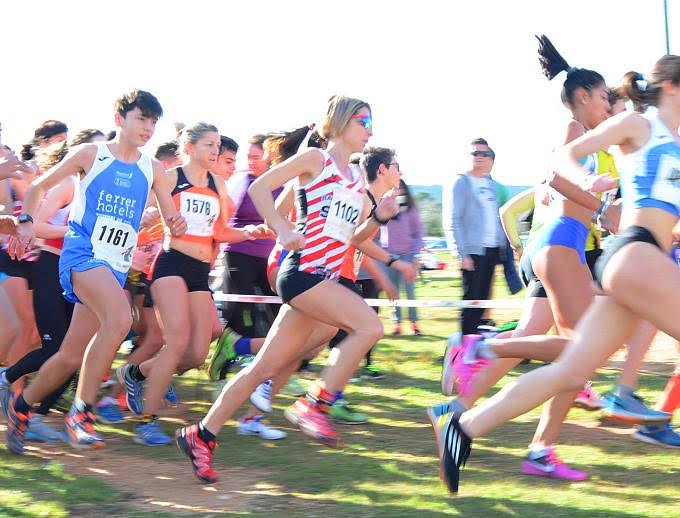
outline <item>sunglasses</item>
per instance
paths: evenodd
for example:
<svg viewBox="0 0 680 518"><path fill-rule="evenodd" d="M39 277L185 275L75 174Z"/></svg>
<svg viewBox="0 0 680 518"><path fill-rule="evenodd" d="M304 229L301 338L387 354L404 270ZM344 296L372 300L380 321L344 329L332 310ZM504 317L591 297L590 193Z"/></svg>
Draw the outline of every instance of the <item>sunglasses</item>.
<svg viewBox="0 0 680 518"><path fill-rule="evenodd" d="M491 151L480 151L476 150L471 152L471 156L476 157L481 157L492 158L496 155Z"/></svg>
<svg viewBox="0 0 680 518"><path fill-rule="evenodd" d="M366 129L371 129L372 127L372 116L370 115L366 115L356 114L351 116L352 119L357 119L362 126Z"/></svg>

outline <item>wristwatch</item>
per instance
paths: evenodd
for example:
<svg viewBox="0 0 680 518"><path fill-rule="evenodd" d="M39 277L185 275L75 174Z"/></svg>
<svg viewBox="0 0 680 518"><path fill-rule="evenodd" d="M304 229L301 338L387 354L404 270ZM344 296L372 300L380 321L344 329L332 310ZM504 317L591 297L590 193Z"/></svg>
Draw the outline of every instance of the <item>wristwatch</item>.
<svg viewBox="0 0 680 518"><path fill-rule="evenodd" d="M17 221L19 224L26 223L33 223L34 221L31 215L30 215L26 213L23 213L18 216Z"/></svg>
<svg viewBox="0 0 680 518"><path fill-rule="evenodd" d="M377 223L381 225L385 225L389 222L389 218L386 220L382 220L378 217L377 212L377 207L373 207L370 213L370 217L372 217Z"/></svg>
<svg viewBox="0 0 680 518"><path fill-rule="evenodd" d="M390 253L388 262L385 264L389 267L396 261L400 259L400 256L396 254Z"/></svg>

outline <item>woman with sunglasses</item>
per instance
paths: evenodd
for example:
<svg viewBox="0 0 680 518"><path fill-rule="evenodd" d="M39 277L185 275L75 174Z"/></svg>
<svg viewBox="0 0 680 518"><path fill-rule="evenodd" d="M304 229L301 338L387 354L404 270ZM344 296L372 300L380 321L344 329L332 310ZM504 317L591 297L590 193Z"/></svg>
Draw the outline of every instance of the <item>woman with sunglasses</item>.
<svg viewBox="0 0 680 518"><path fill-rule="evenodd" d="M190 458L195 475L204 482L213 482L218 478L212 466L212 452L221 428L260 383L275 376L299 351L319 322L348 330L348 336L333 353L330 364L323 372L321 378L296 405L297 423L303 432L331 447L341 447L341 440L328 415L337 391L341 391L366 352L383 334L382 324L373 310L353 291L337 282L340 268L349 245L361 242L397 212L396 196L385 197L374 211L370 211L370 203L364 193L364 181L358 168L349 166L351 154L362 151L372 134L371 106L361 100L335 95L329 102L320 134L329 140L327 150L309 149L272 168L251 185L249 192L259 212L276 233L281 244L292 252L284 259L277 281L277 290L284 303L260 351L253 362L230 380L201 423L177 430L177 445ZM292 180L296 181L296 229L276 211L271 192Z"/></svg>
<svg viewBox="0 0 680 518"><path fill-rule="evenodd" d="M524 269L538 278L545 289L558 333L562 337L570 337L577 322L593 300L592 277L586 262L585 246L594 211L567 198L553 189L550 193L551 217L524 253L529 267ZM561 72L567 72L561 95L563 103L571 113L572 118L567 125L565 143L570 142L596 127L609 117L608 90L603 77L595 71L570 66L545 35L539 39L539 62L547 79L552 79ZM555 453L554 448L563 422L579 390L572 393L559 394L545 405L542 416L522 468L524 474L569 480L582 480L588 477L586 473L569 468ZM453 366L462 386L468 386L472 378L487 361L477 361L478 350L488 351L489 346L480 335L463 336L462 348ZM607 176L598 176L596 156L594 152L583 159L583 166L589 173L587 188L600 190L614 186ZM519 343L534 349L550 348L561 347L564 342L548 336L538 341L519 338ZM440 438L439 424L442 410L435 406L430 412L438 442ZM579 187L580 194L590 199L591 195ZM606 215L616 219L611 209Z"/></svg>
<svg viewBox="0 0 680 518"><path fill-rule="evenodd" d="M658 110L645 113L624 113L612 118L593 131L578 138L563 149L552 185L581 205L595 211L602 206L601 201L577 187L588 181L588 171L582 165L582 159L600 149L618 146L623 158L619 163L623 197L622 231L597 263L595 280L607 296L597 298L581 319L570 343L555 363L525 374L478 407L465 413L458 419L442 416L439 432L443 449L442 467L449 490L457 491L460 468L470 454L472 439L486 434L503 423L530 410L556 394L567 393L576 389L625 342L642 320L646 320L676 339L680 338L677 296L680 286L680 272L670 256L674 228L680 215L680 134L680 56L666 55L655 64L649 81L634 71L626 74L624 90L639 112L652 105Z"/></svg>

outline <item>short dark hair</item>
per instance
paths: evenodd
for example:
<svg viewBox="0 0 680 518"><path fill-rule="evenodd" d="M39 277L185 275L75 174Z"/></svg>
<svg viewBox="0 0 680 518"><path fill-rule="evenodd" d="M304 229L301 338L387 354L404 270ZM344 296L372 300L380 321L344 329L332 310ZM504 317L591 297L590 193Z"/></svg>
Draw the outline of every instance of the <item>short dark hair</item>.
<svg viewBox="0 0 680 518"><path fill-rule="evenodd" d="M255 145L261 148L263 148L265 140L268 138L268 135L262 134L256 134L249 139L248 142L251 145Z"/></svg>
<svg viewBox="0 0 680 518"><path fill-rule="evenodd" d="M127 113L137 108L139 108L143 116L158 119L162 116L163 110L157 98L147 91L136 89L123 95L115 101L115 111L125 118Z"/></svg>
<svg viewBox="0 0 680 518"><path fill-rule="evenodd" d="M368 182L371 183L375 181L377 177L378 170L381 164L388 166L392 161L396 152L392 149L381 147L366 147L363 152L360 163L366 174Z"/></svg>
<svg viewBox="0 0 680 518"><path fill-rule="evenodd" d="M224 135L220 135L220 147L219 154L229 151L234 153L238 153L239 146L237 142L233 139Z"/></svg>
<svg viewBox="0 0 680 518"><path fill-rule="evenodd" d="M478 145L482 145L487 147L492 154L492 160L495 160L495 153L493 149L491 148L486 139L479 137L473 140L470 144L471 146Z"/></svg>
<svg viewBox="0 0 680 518"><path fill-rule="evenodd" d="M178 152L179 146L177 141L169 141L159 145L154 155L157 160L160 160L176 158L178 156Z"/></svg>

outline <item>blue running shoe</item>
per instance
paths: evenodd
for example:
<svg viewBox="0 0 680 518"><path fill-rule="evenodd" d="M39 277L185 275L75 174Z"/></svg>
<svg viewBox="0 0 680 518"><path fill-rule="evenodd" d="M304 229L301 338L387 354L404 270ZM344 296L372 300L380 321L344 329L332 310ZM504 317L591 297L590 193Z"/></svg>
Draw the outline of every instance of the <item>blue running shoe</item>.
<svg viewBox="0 0 680 518"><path fill-rule="evenodd" d="M671 413L657 411L647 407L642 399L638 395L634 394L630 396L622 397L610 392L603 396L604 407L603 412L605 416L611 419L628 423L642 425L655 424L659 424L670 421L671 417Z"/></svg>
<svg viewBox="0 0 680 518"><path fill-rule="evenodd" d="M6 440L8 449L12 452L19 455L24 453L25 434L31 414L17 411L13 406L17 396L15 395L10 400L7 405L7 419Z"/></svg>
<svg viewBox="0 0 680 518"><path fill-rule="evenodd" d="M680 448L680 434L673 429L667 421L666 423L659 425L655 425L639 426L637 431L632 436L641 441L666 447Z"/></svg>
<svg viewBox="0 0 680 518"><path fill-rule="evenodd" d="M27 429L24 436L25 441L33 441L47 443L52 443L62 441L66 441L66 437L63 431L57 431L44 421L45 416L38 414L34 414L29 420Z"/></svg>
<svg viewBox="0 0 680 518"><path fill-rule="evenodd" d="M99 421L105 424L115 424L120 423L125 421L125 417L116 404L106 404L102 405L97 405L95 411Z"/></svg>
<svg viewBox="0 0 680 518"><path fill-rule="evenodd" d="M65 419L65 429L68 441L71 446L77 449L83 449L90 448L97 449L105 447L104 439L94 430L94 425L96 421L94 414L90 411L79 411L72 407Z"/></svg>
<svg viewBox="0 0 680 518"><path fill-rule="evenodd" d="M179 405L179 401L175 385L171 382L168 387L167 391L164 397L165 401L172 407L176 407Z"/></svg>
<svg viewBox="0 0 680 518"><path fill-rule="evenodd" d="M118 368L116 372L119 381L121 385L125 390L126 394L126 401L129 409L136 415L142 415L144 403L144 382L140 382L134 379L131 374L133 366L131 365L125 365Z"/></svg>
<svg viewBox="0 0 680 518"><path fill-rule="evenodd" d="M172 438L164 434L161 430L158 421L151 421L151 422L139 425L135 427L136 436L133 438L134 442L147 446L159 446L168 444L172 442Z"/></svg>

